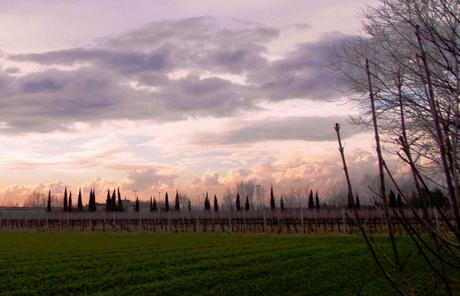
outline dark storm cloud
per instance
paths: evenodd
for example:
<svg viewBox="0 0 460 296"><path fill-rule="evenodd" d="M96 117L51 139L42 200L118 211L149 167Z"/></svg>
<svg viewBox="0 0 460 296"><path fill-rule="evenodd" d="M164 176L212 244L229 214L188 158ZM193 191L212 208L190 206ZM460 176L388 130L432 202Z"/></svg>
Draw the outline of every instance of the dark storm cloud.
<svg viewBox="0 0 460 296"><path fill-rule="evenodd" d="M348 36L338 33L325 35L318 41L300 44L283 59L275 61L262 71L252 72L248 80L258 86L253 89L257 95L267 97L273 100L283 100L291 98L302 98L306 97L313 100L321 100L334 98L341 84L337 77L327 66L330 62L330 51L333 46L340 47L347 40Z"/></svg>
<svg viewBox="0 0 460 296"><path fill-rule="evenodd" d="M316 117L291 117L283 119L276 119L252 122L241 128L218 134L201 134L195 135L194 142L205 144L234 144L251 143L267 141L297 140L304 141L336 141L336 136L332 126L337 122L341 123L342 127L342 137L346 138L363 131L361 129L352 126L348 123L348 119L345 117L332 116L328 117Z"/></svg>
<svg viewBox="0 0 460 296"><path fill-rule="evenodd" d="M333 44L340 44L345 37L339 34L328 35L316 42L304 43L281 59L270 62L265 58L267 44L279 35L277 29L249 22L235 20L230 24L223 25L210 16L182 20L155 22L124 34L99 40L98 45L92 48L76 48L40 53L9 55L8 59L18 62L35 62L51 69L22 76L11 76L8 71L0 72L0 106L4 112L3 119L7 132L38 131L43 132L66 129L76 122L95 122L111 119L152 119L160 121L178 120L192 116L229 116L244 110L255 109L259 100L279 101L295 98L315 100L332 99L337 95L332 86L340 86L334 76L325 66L328 62L328 49ZM247 79L248 85L242 85L220 77L198 78L205 73L243 74ZM178 79L169 77L172 72L186 68L191 73ZM73 65L76 69L59 70L52 67ZM134 82L138 87L131 87Z"/></svg>

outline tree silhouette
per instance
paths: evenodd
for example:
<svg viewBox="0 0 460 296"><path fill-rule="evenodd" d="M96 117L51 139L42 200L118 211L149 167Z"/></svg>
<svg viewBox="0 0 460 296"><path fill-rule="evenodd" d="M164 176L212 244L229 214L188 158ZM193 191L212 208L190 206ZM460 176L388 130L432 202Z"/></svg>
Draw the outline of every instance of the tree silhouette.
<svg viewBox="0 0 460 296"><path fill-rule="evenodd" d="M52 211L51 206L51 192L49 189L47 204L47 212L50 213Z"/></svg>
<svg viewBox="0 0 460 296"><path fill-rule="evenodd" d="M81 188L79 188L78 198L77 205L78 210L81 211L83 210L82 196L81 192Z"/></svg>
<svg viewBox="0 0 460 296"><path fill-rule="evenodd" d="M250 209L249 196L247 195L245 202L245 211L249 211Z"/></svg>
<svg viewBox="0 0 460 296"><path fill-rule="evenodd" d="M111 210L113 211L117 211L117 207L116 192L115 187L112 194L111 203Z"/></svg>
<svg viewBox="0 0 460 296"><path fill-rule="evenodd" d="M311 189L309 196L308 203L308 209L314 209L314 204L313 193Z"/></svg>
<svg viewBox="0 0 460 296"><path fill-rule="evenodd" d="M241 204L240 197L239 193L237 193L236 202L235 201L236 206L236 210L239 211L243 210L242 209Z"/></svg>
<svg viewBox="0 0 460 296"><path fill-rule="evenodd" d="M105 210L107 211L111 211L112 209L112 201L110 195L110 191L108 188L107 193L106 202L106 206Z"/></svg>
<svg viewBox="0 0 460 296"><path fill-rule="evenodd" d="M135 211L138 212L140 211L140 206L138 197L136 197L135 206Z"/></svg>
<svg viewBox="0 0 460 296"><path fill-rule="evenodd" d="M217 197L218 196L214 195L214 211L217 212L219 211L219 209Z"/></svg>
<svg viewBox="0 0 460 296"><path fill-rule="evenodd" d="M283 197L281 197L280 202L280 207L281 211L284 211L285 209Z"/></svg>
<svg viewBox="0 0 460 296"><path fill-rule="evenodd" d="M176 190L175 203L175 211L180 211L180 202L179 197L178 190Z"/></svg>
<svg viewBox="0 0 460 296"><path fill-rule="evenodd" d="M190 212L192 208L191 207L191 202L189 198L188 203L188 209Z"/></svg>
<svg viewBox="0 0 460 296"><path fill-rule="evenodd" d="M151 213L153 210L153 203L152 196L150 196L149 205Z"/></svg>
<svg viewBox="0 0 460 296"><path fill-rule="evenodd" d="M92 209L92 189L90 189L89 197L88 202L88 210L91 211Z"/></svg>
<svg viewBox="0 0 460 296"><path fill-rule="evenodd" d="M320 205L318 193L316 190L315 197L315 207L316 209L320 209Z"/></svg>
<svg viewBox="0 0 460 296"><path fill-rule="evenodd" d="M157 205L155 198L153 200L153 204L152 209L153 211L157 211L158 210Z"/></svg>
<svg viewBox="0 0 460 296"><path fill-rule="evenodd" d="M355 205L356 209L360 209L360 200L358 194L356 194L356 198Z"/></svg>
<svg viewBox="0 0 460 296"><path fill-rule="evenodd" d="M403 206L401 195L398 193L396 201L396 207L398 208L402 208Z"/></svg>
<svg viewBox="0 0 460 296"><path fill-rule="evenodd" d="M270 196L270 206L271 210L275 210L276 208L275 200L274 196L273 187L271 187Z"/></svg>
<svg viewBox="0 0 460 296"><path fill-rule="evenodd" d="M353 199L351 195L349 193L348 196L348 209L353 209L354 205Z"/></svg>
<svg viewBox="0 0 460 296"><path fill-rule="evenodd" d="M63 211L67 212L68 210L68 201L67 190L65 187L63 202Z"/></svg>
<svg viewBox="0 0 460 296"><path fill-rule="evenodd" d="M166 191L165 198L165 211L168 212L170 208L169 205L169 201L168 194Z"/></svg>
<svg viewBox="0 0 460 296"><path fill-rule="evenodd" d="M392 191L394 190L390 190L389 199L389 204L390 208L396 208L396 197L394 192Z"/></svg>
<svg viewBox="0 0 460 296"><path fill-rule="evenodd" d="M204 204L204 207L205 211L209 211L211 208L210 202L209 200L208 193L206 193Z"/></svg>
<svg viewBox="0 0 460 296"><path fill-rule="evenodd" d="M96 190L92 189L90 190L90 194L88 206L89 211L94 212L97 210L96 203L96 196L95 191Z"/></svg>
<svg viewBox="0 0 460 296"><path fill-rule="evenodd" d="M118 202L117 207L117 211L122 212L124 211L123 204L121 198L120 192L118 188L118 195L117 193L118 197L117 195Z"/></svg>
<svg viewBox="0 0 460 296"><path fill-rule="evenodd" d="M70 191L69 195L68 204L68 212L72 212L73 208L72 201L72 194Z"/></svg>

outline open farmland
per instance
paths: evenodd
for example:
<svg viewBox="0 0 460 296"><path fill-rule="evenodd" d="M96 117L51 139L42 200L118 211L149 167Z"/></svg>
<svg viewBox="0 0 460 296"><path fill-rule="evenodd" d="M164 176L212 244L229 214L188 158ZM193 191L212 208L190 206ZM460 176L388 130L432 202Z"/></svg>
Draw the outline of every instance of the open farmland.
<svg viewBox="0 0 460 296"><path fill-rule="evenodd" d="M165 295L191 294L226 295L258 295L284 294L313 295L392 295L387 283L380 275L361 237L357 236L301 236L293 235L190 233L174 234L82 232L44 233L17 232L13 233L0 233L0 295L61 295L65 294L136 295L160 294ZM412 256L409 265L410 275L427 283L427 287L417 287L422 294L433 295L431 277L419 258ZM388 249L389 245L384 237L378 237L383 249ZM407 247L403 238L403 248Z"/></svg>

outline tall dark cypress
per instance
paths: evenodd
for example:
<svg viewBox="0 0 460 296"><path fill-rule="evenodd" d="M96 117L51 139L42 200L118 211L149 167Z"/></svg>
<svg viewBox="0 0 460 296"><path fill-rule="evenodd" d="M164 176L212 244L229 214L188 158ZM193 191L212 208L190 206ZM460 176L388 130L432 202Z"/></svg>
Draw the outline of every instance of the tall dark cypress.
<svg viewBox="0 0 460 296"><path fill-rule="evenodd" d="M114 187L111 199L111 210L113 211L117 211L117 207L116 192L115 188Z"/></svg>
<svg viewBox="0 0 460 296"><path fill-rule="evenodd" d="M318 193L316 190L315 199L315 207L316 209L320 209L320 205Z"/></svg>
<svg viewBox="0 0 460 296"><path fill-rule="evenodd" d="M120 192L119 187L117 189L117 196L118 202L117 207L117 211L122 212L124 211L123 205Z"/></svg>
<svg viewBox="0 0 460 296"><path fill-rule="evenodd" d="M89 197L88 202L88 210L91 211L92 211L92 189L90 189Z"/></svg>
<svg viewBox="0 0 460 296"><path fill-rule="evenodd" d="M214 205L213 205L215 213L216 212L220 211L219 210L218 202L217 197L218 196L214 195Z"/></svg>
<svg viewBox="0 0 460 296"><path fill-rule="evenodd" d="M283 197L281 197L280 202L280 207L281 211L284 211L285 209Z"/></svg>
<svg viewBox="0 0 460 296"><path fill-rule="evenodd" d="M112 201L110 195L110 191L108 188L107 192L106 203L106 209L104 210L108 211L111 211L112 209Z"/></svg>
<svg viewBox="0 0 460 296"><path fill-rule="evenodd" d="M389 199L389 204L390 208L396 208L396 197L393 191L394 190L390 190Z"/></svg>
<svg viewBox="0 0 460 296"><path fill-rule="evenodd" d="M236 206L236 210L239 211L243 210L242 209L241 204L240 197L239 193L237 193L236 202L235 201Z"/></svg>
<svg viewBox="0 0 460 296"><path fill-rule="evenodd" d="M356 194L355 205L356 209L358 209L359 211L360 207L360 200L358 194Z"/></svg>
<svg viewBox="0 0 460 296"><path fill-rule="evenodd" d="M249 211L250 209L249 196L247 195L245 202L245 207L244 205L245 211Z"/></svg>
<svg viewBox="0 0 460 296"><path fill-rule="evenodd" d="M192 210L190 198L188 201L188 211L191 211Z"/></svg>
<svg viewBox="0 0 460 296"><path fill-rule="evenodd" d="M150 196L149 204L150 208L150 212L154 211L153 210L153 205L152 196Z"/></svg>
<svg viewBox="0 0 460 296"><path fill-rule="evenodd" d="M89 209L91 212L95 212L97 210L96 201L96 197L95 190L93 189L91 189L90 193L89 206L88 204Z"/></svg>
<svg viewBox="0 0 460 296"><path fill-rule="evenodd" d="M206 194L204 204L204 209L207 211L209 211L211 207L210 204L208 193L206 191Z"/></svg>
<svg viewBox="0 0 460 296"><path fill-rule="evenodd" d="M398 193L396 201L396 207L398 208L402 208L403 206L402 199L400 193Z"/></svg>
<svg viewBox="0 0 460 296"><path fill-rule="evenodd" d="M82 199L81 188L79 188L78 198L77 205L78 210L81 211L83 210L83 204Z"/></svg>
<svg viewBox="0 0 460 296"><path fill-rule="evenodd" d="M135 211L138 212L140 211L140 206L138 197L136 197L135 206Z"/></svg>
<svg viewBox="0 0 460 296"><path fill-rule="evenodd" d="M270 208L271 210L275 210L276 208L275 200L274 196L273 187L271 187L270 196Z"/></svg>
<svg viewBox="0 0 460 296"><path fill-rule="evenodd" d="M180 211L180 202L179 197L178 190L176 190L175 203L175 211Z"/></svg>
<svg viewBox="0 0 460 296"><path fill-rule="evenodd" d="M69 195L68 204L68 212L72 212L73 210L72 198L72 194L70 191Z"/></svg>
<svg viewBox="0 0 460 296"><path fill-rule="evenodd" d="M51 205L51 192L49 189L47 204L47 211L49 214L52 210Z"/></svg>
<svg viewBox="0 0 460 296"><path fill-rule="evenodd" d="M348 209L353 209L354 206L353 197L348 194L348 206L347 204Z"/></svg>
<svg viewBox="0 0 460 296"><path fill-rule="evenodd" d="M313 193L311 189L308 200L308 209L314 209L314 204Z"/></svg>
<svg viewBox="0 0 460 296"><path fill-rule="evenodd" d="M153 204L152 209L153 211L157 211L158 210L157 205L155 197L153 200Z"/></svg>
<svg viewBox="0 0 460 296"><path fill-rule="evenodd" d="M68 210L68 201L67 190L65 187L63 202L63 211L67 212Z"/></svg>
<svg viewBox="0 0 460 296"><path fill-rule="evenodd" d="M169 203L168 193L166 191L165 198L165 211L168 212L170 208Z"/></svg>

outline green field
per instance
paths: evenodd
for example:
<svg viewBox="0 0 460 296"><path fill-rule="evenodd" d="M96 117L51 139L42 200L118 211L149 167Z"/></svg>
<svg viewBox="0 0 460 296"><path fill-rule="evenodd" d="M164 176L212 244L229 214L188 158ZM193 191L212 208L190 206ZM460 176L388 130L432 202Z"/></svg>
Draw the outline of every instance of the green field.
<svg viewBox="0 0 460 296"><path fill-rule="evenodd" d="M154 294L169 295L199 294L218 295L272 295L281 294L318 295L392 295L393 293L376 268L360 236L317 236L233 234L204 234L96 233L0 233L0 295L64 295L68 294L131 295L150 295ZM417 287L427 295L431 295L430 276L415 254L410 266L412 276L426 280L428 287ZM385 249L389 247L384 238L380 238Z"/></svg>

